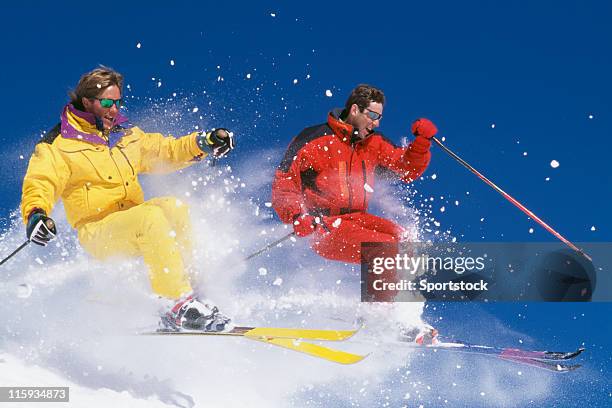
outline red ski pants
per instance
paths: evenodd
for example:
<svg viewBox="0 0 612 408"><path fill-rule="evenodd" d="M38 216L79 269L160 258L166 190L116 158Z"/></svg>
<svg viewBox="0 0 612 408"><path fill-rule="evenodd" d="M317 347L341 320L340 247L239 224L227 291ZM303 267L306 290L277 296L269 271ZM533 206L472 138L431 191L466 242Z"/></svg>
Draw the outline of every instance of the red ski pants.
<svg viewBox="0 0 612 408"><path fill-rule="evenodd" d="M404 229L400 226L386 219L366 213L352 213L335 217L323 217L327 229L318 226L312 245L313 250L324 258L350 263L358 263L366 262L370 264L374 256L393 257L398 253L398 245ZM395 270L391 270L379 276L368 273L368 288L371 288L371 279L381 279L388 282L396 282L396 275ZM383 249L379 248L362 254L361 244L365 242L384 243L394 244ZM396 292L386 291L374 295L376 301L392 301Z"/></svg>

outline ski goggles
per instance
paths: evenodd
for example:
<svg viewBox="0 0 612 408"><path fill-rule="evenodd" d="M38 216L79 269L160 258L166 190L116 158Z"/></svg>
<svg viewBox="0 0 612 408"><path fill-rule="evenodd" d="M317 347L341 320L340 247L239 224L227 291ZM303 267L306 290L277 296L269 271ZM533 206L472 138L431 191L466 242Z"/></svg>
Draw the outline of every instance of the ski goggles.
<svg viewBox="0 0 612 408"><path fill-rule="evenodd" d="M122 100L121 98L117 99L105 98L94 98L99 101L102 108L111 108L114 104L117 108L118 109L120 108L122 104Z"/></svg>
<svg viewBox="0 0 612 408"><path fill-rule="evenodd" d="M367 111L366 114L372 121L381 120L383 115L377 112L371 110L367 108L364 108L365 111Z"/></svg>

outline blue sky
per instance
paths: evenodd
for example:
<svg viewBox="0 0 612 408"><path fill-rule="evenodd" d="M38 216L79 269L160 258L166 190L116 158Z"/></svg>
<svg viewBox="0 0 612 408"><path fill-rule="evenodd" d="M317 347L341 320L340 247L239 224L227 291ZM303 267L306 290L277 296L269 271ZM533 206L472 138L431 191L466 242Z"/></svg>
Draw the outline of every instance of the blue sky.
<svg viewBox="0 0 612 408"><path fill-rule="evenodd" d="M241 160L257 148L285 146L302 127L322 122L328 109L342 105L351 87L363 81L384 88L388 101L381 130L396 142L407 135L411 121L423 115L435 121L450 147L569 238L580 242L609 240L610 224L606 211L611 195L606 161L610 131L611 57L608 50L610 6L603 2L524 2L502 5L490 2L437 2L400 6L382 3L354 2L347 4L313 3L297 6L284 2L203 6L191 1L174 7L141 3L125 6L114 14L77 3L62 7L45 4L5 7L6 17L1 29L3 87L6 97L0 100L4 121L1 170L3 175L1 216L18 204L20 184L36 135L55 124L67 94L82 73L101 63L123 71L135 97L161 98L205 91L224 107L211 107L211 126L235 126L242 147L234 160ZM550 236L437 149L428 173L438 175L435 182L423 182L423 192L461 203L438 216L458 234L470 239L548 240ZM186 130L198 121L195 114L177 125ZM553 159L561 164L555 170L549 165ZM334 93L330 99L324 95L328 88Z"/></svg>
<svg viewBox="0 0 612 408"><path fill-rule="evenodd" d="M129 85L127 108L165 131L180 133L197 125L226 126L236 131L239 147L230 163L264 160L257 152L284 148L303 127L323 122L328 110L342 105L349 91L358 83L371 83L384 89L387 99L381 130L396 142L408 134L411 121L422 116L432 119L451 148L572 241L610 242L612 225L608 212L612 198L609 156L612 145L612 56L610 49L612 6L606 1L423 2L348 2L236 2L231 4L190 2L170 6L149 2L132 2L128 4L69 2L60 3L30 2L28 6L3 6L3 23L0 27L1 71L3 80L1 151L0 217L5 223L10 211L18 207L22 178L38 135L55 124L68 93L82 73L102 63L123 72ZM462 240L517 241L550 241L555 239L438 149L433 147L433 159L425 179L416 183L420 194L436 197L435 217ZM542 323L570 336L572 329L587 330L610 316L610 305L583 305L578 308L588 316L575 327L575 315L565 308L559 322L543 323L553 307L546 305L531 323L536 332ZM145 114L148 98L188 101L180 121ZM488 310L511 326L524 327L512 305ZM610 329L605 327L592 341L600 347L607 341ZM459 306L453 304L449 316L460 316Z"/></svg>

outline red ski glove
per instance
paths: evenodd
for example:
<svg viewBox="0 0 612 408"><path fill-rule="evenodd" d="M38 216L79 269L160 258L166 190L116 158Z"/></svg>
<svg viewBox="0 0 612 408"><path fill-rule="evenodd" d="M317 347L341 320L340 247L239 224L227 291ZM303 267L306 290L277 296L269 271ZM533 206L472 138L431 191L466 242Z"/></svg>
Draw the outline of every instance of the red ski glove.
<svg viewBox="0 0 612 408"><path fill-rule="evenodd" d="M411 129L413 134L418 137L419 136L425 137L426 139L430 139L437 134L437 129L435 125L428 119L424 118L420 118L415 121L412 125Z"/></svg>
<svg viewBox="0 0 612 408"><path fill-rule="evenodd" d="M309 214L304 214L295 218L293 225L293 229L295 234L299 237L304 237L308 236L314 232L316 227L316 222L315 217Z"/></svg>

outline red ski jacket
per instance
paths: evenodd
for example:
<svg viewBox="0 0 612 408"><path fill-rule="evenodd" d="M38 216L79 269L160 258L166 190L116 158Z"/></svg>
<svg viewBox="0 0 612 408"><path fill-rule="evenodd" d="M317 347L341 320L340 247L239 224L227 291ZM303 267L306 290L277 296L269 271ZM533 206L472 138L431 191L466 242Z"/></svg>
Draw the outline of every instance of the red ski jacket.
<svg viewBox="0 0 612 408"><path fill-rule="evenodd" d="M374 133L362 140L356 140L352 126L338 119L340 109L329 113L327 123L307 128L292 140L285 155L276 172L272 190L272 204L283 223L292 223L297 215L305 213L334 216L367 210L369 198L375 187L375 172L378 167L392 171L407 183L421 176L430 161L430 141L423 137L418 137L407 147L401 148L396 146L380 133Z"/></svg>

